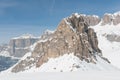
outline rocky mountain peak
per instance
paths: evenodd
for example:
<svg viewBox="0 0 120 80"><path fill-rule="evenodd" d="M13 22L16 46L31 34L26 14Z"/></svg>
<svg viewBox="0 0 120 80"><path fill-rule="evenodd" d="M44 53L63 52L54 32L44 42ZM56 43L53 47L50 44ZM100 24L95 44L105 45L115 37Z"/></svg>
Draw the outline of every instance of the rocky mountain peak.
<svg viewBox="0 0 120 80"><path fill-rule="evenodd" d="M12 70L12 72L16 72L23 71L32 67L33 66L39 67L43 64L49 60L49 58L55 58L61 56L63 56L65 54L69 54L73 53L76 56L82 61L83 60L87 61L86 62L95 64L97 60L96 57L96 55L100 56L102 59L106 60L108 59L103 58L102 55L101 51L98 47L98 42L96 34L93 29L89 28L85 17L83 16L79 16L73 15L70 17L64 18L59 24L55 32L51 34L52 35L45 39L44 40L40 39L41 40L37 42L35 47L33 51L31 52L31 56L26 57L25 59L20 61Z"/></svg>
<svg viewBox="0 0 120 80"><path fill-rule="evenodd" d="M99 16L95 15L88 15L75 13L70 16L71 17L76 16L76 18L78 18L82 16L87 24L90 26L94 26L100 23L102 24L100 25L108 25L106 24L112 25L116 25L120 23L120 11L114 13L113 14L111 13L105 13L101 19Z"/></svg>
<svg viewBox="0 0 120 80"><path fill-rule="evenodd" d="M107 24L112 25L110 24L115 25L116 25L120 23L120 12L117 12L112 14L110 13L105 13L102 19L102 25L106 25Z"/></svg>
<svg viewBox="0 0 120 80"><path fill-rule="evenodd" d="M120 15L120 11L116 12L112 15L116 16Z"/></svg>
<svg viewBox="0 0 120 80"><path fill-rule="evenodd" d="M44 32L41 37L41 40L43 40L47 39L52 36L52 35L54 32L55 31L48 30L44 31Z"/></svg>
<svg viewBox="0 0 120 80"><path fill-rule="evenodd" d="M99 16L95 15L88 15L75 13L70 16L71 17L76 16L76 18L82 17L87 24L91 26L97 25L101 20Z"/></svg>

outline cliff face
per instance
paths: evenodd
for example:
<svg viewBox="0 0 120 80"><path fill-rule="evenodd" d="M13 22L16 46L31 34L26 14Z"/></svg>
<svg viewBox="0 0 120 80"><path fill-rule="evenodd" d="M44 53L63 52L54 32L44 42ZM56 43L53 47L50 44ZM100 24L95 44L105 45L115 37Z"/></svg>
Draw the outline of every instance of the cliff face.
<svg viewBox="0 0 120 80"><path fill-rule="evenodd" d="M11 56L18 57L23 57L25 54L26 53L30 51L30 46L34 44L35 42L39 40L38 38L34 38L30 37L25 38L21 37L23 38L15 38L10 40L9 44L10 48L9 51Z"/></svg>
<svg viewBox="0 0 120 80"><path fill-rule="evenodd" d="M80 14L80 15L76 13L75 12L76 17L78 17L82 16L83 17L85 22L90 26L94 26L100 23L102 24L100 25L106 25L107 24L112 25L110 24L117 25L120 23L120 12L117 12L112 14L110 13L105 13L101 19L99 16L95 15L90 15ZM73 13L73 15L74 15L74 14Z"/></svg>
<svg viewBox="0 0 120 80"><path fill-rule="evenodd" d="M79 18L81 15L83 19L89 26L94 26L98 24L101 20L101 18L99 16L95 15L89 15L74 13L76 14L74 14L70 17L75 16Z"/></svg>
<svg viewBox="0 0 120 80"><path fill-rule="evenodd" d="M40 67L43 63L47 62L49 58L55 58L61 56L65 54L69 54L73 53L76 56L81 60L84 60L89 63L94 63L94 65L96 60L96 55L100 56L102 58L105 60L108 60L102 57L102 55L101 51L98 47L98 42L96 34L93 29L89 28L88 29L88 24L84 16L78 16L75 14L71 16L62 20L58 26L58 27L54 33L53 33L48 37L43 40L40 40L40 41L36 43L36 45L34 49L31 53L32 53L31 56L29 56L19 62L12 70L12 72L16 72L23 71L27 69L32 67L34 64L36 67Z"/></svg>
<svg viewBox="0 0 120 80"><path fill-rule="evenodd" d="M88 27L87 23L84 22L84 17L80 16L82 17L77 18L76 16L72 16L71 18L67 18L61 21L60 24L59 24L57 29L53 35L51 40L49 41L44 42L46 43L41 43L37 44L33 52L33 53L32 57L36 58L36 56L40 56L40 57L36 65L38 67L42 65L43 63L47 61L48 57L52 57L54 58L60 56L62 56L64 54L74 53L74 55L78 57L82 60L84 59L88 62L94 62L94 58L95 59L93 56L93 55L95 52L99 53L101 52L98 47L97 44L98 46L97 38L95 33L93 29L89 28ZM42 54L42 55L37 52L43 53L45 54ZM50 46L47 46L48 45Z"/></svg>
<svg viewBox="0 0 120 80"><path fill-rule="evenodd" d="M104 14L103 18L102 19L102 25L111 24L116 25L120 23L120 12L117 12L113 14L107 14L109 13Z"/></svg>

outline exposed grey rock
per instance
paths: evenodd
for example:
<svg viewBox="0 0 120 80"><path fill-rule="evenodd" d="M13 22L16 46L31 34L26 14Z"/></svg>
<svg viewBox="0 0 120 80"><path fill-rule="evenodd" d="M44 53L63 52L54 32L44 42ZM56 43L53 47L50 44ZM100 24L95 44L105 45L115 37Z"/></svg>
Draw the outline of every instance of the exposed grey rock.
<svg viewBox="0 0 120 80"><path fill-rule="evenodd" d="M97 16L93 15L94 16L88 16L86 17L86 21L90 26L94 26L98 24L100 24L98 23L102 20Z"/></svg>
<svg viewBox="0 0 120 80"><path fill-rule="evenodd" d="M34 44L35 42L39 40L39 38L29 37L25 38L19 37L21 38L15 38L10 40L9 45L10 47L9 52L10 50L10 55L16 57L23 57L25 54L26 53L30 51L30 46Z"/></svg>
<svg viewBox="0 0 120 80"><path fill-rule="evenodd" d="M120 23L120 14L115 16L114 15L113 24L116 25Z"/></svg>
<svg viewBox="0 0 120 80"><path fill-rule="evenodd" d="M98 24L101 20L99 16L95 15L88 15L80 14L77 13L72 15L73 16L77 16L78 17L82 16L82 17L87 24L91 26L94 26Z"/></svg>
<svg viewBox="0 0 120 80"><path fill-rule="evenodd" d="M63 19L58 26L58 27L54 33L48 38L44 40L40 40L39 43L38 41L33 51L31 56L26 58L27 59L23 60L15 66L12 70L12 72L17 72L26 70L26 68L30 68L33 64L37 67L39 67L44 63L48 61L48 58L55 58L63 55L66 54L74 53L75 56L79 57L80 60L84 60L89 63L95 63L96 57L96 55L99 55L101 58L102 56L101 50L98 47L98 42L96 34L93 29L89 28L88 29L88 24L85 20L83 16L80 16L78 17L74 15L71 16L71 17Z"/></svg>
<svg viewBox="0 0 120 80"><path fill-rule="evenodd" d="M47 30L42 34L40 39L43 40L50 38L54 32L54 31Z"/></svg>
<svg viewBox="0 0 120 80"><path fill-rule="evenodd" d="M102 24L100 25L112 24L113 19L113 15L111 14L105 14L102 19Z"/></svg>
<svg viewBox="0 0 120 80"><path fill-rule="evenodd" d="M116 25L120 23L120 12L115 12L117 13L111 14L107 13L103 16L102 21L102 25L111 24Z"/></svg>
<svg viewBox="0 0 120 80"><path fill-rule="evenodd" d="M107 40L111 41L112 42L120 42L120 36L118 35L113 34L109 34L107 35L106 36Z"/></svg>

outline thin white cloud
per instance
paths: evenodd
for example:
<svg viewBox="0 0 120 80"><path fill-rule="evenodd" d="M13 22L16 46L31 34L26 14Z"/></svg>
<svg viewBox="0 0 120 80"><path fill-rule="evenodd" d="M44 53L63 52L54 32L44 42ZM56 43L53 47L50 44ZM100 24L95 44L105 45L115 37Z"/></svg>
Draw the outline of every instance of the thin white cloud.
<svg viewBox="0 0 120 80"><path fill-rule="evenodd" d="M4 8L16 6L16 3L6 3L2 2L2 4L0 1L0 8Z"/></svg>
<svg viewBox="0 0 120 80"><path fill-rule="evenodd" d="M4 1L0 1L0 15L3 15L5 12L7 7L8 8L13 7L17 5L17 2Z"/></svg>
<svg viewBox="0 0 120 80"><path fill-rule="evenodd" d="M16 6L18 2L17 2L13 0L0 0L0 8L3 8L12 7Z"/></svg>
<svg viewBox="0 0 120 80"><path fill-rule="evenodd" d="M50 8L50 14L52 14L54 9L55 1L56 0L53 0L52 3L51 7Z"/></svg>

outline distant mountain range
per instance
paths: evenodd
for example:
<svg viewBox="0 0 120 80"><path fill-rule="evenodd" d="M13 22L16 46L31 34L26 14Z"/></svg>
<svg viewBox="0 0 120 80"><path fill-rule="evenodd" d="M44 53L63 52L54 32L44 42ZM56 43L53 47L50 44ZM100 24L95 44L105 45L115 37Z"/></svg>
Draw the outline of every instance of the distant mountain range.
<svg viewBox="0 0 120 80"><path fill-rule="evenodd" d="M0 56L0 72L9 68L12 66L16 63L17 63L19 59L17 59L10 57Z"/></svg>

